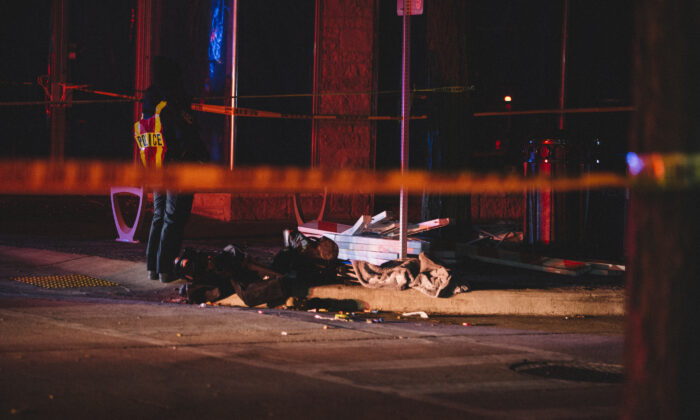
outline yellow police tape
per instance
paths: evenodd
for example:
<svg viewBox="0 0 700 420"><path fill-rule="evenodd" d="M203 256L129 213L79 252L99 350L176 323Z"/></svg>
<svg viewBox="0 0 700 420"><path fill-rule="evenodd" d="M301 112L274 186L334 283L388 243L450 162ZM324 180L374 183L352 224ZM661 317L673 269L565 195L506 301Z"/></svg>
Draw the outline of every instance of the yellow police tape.
<svg viewBox="0 0 700 420"><path fill-rule="evenodd" d="M481 174L472 172L444 173L413 170L403 173L399 170L377 171L358 169L334 169L283 167L240 167L233 170L218 165L184 163L171 165L162 169L151 169L132 163L96 161L76 161L56 162L48 160L22 160L0 161L0 194L107 194L111 186L142 186L155 189L169 189L187 192L312 192L327 189L335 193L396 193L403 188L409 193L427 192L453 194L518 192L529 189L550 189L562 191L608 188L696 188L700 187L700 155L667 154L632 155L627 157L630 175L624 176L613 173L593 172L577 177L519 176L515 175Z"/></svg>
<svg viewBox="0 0 700 420"><path fill-rule="evenodd" d="M242 99L270 99L289 98L341 96L372 95L382 95L401 94L402 90L364 90L362 91L330 91L314 93L269 94L259 94L224 96L214 96L203 98L193 98L196 100L219 100ZM409 90L409 94L438 93L463 93L474 89L473 86L446 86L434 88L416 88Z"/></svg>
<svg viewBox="0 0 700 420"><path fill-rule="evenodd" d="M317 114L311 115L282 113L246 108L206 104L200 104L196 103L191 105L191 108L196 111L244 117L274 118L289 119L306 119L355 121L364 120L394 120L398 121L403 118L399 116L385 116L334 114ZM427 119L427 116L413 116L409 119Z"/></svg>
<svg viewBox="0 0 700 420"><path fill-rule="evenodd" d="M353 169L313 169L266 167L237 168L232 171L222 166L207 164L175 164L163 169L147 169L136 164L94 161L68 161L64 163L38 161L10 161L0 162L0 194L108 194L110 186L143 186L156 189L171 189L194 192L311 192L326 189L335 193L395 193L403 187L409 193L435 192L446 193L495 193L521 191L528 188L551 188L562 191L592 188L627 187L630 181L625 177L609 173L595 173L576 178L523 177L512 175L486 175L467 172L448 174L423 171L377 171Z"/></svg>

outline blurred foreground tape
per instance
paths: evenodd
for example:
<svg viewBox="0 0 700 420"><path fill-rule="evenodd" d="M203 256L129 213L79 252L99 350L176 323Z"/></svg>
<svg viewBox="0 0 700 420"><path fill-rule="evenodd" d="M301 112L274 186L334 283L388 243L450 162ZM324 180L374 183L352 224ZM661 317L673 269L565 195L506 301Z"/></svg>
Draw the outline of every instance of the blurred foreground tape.
<svg viewBox="0 0 700 420"><path fill-rule="evenodd" d="M160 190L169 189L192 192L314 192L326 188L334 193L396 193L403 187L410 193L435 192L450 194L520 192L526 189L551 188L560 191L606 188L625 188L638 185L667 187L678 184L668 181L671 173L682 173L687 179L682 183L683 187L700 185L697 157L685 160L686 164L695 166L681 172L678 157L673 155L673 172L660 170L665 158L659 155L651 166L657 170L641 170L636 176L626 177L611 173L593 173L576 178L525 177L512 175L489 175L464 172L450 174L422 171L381 171L342 169L311 169L268 167L237 168L232 171L225 167L207 164L173 164L164 169L147 169L132 163L93 161L68 161L61 163L44 160L26 160L0 161L0 194L109 194L110 186L140 186Z"/></svg>
<svg viewBox="0 0 700 420"><path fill-rule="evenodd" d="M627 163L628 171L634 179L637 186L668 189L675 189L696 188L700 187L700 154L683 154L679 153L665 154L652 153L652 154L641 155L631 152L627 154Z"/></svg>

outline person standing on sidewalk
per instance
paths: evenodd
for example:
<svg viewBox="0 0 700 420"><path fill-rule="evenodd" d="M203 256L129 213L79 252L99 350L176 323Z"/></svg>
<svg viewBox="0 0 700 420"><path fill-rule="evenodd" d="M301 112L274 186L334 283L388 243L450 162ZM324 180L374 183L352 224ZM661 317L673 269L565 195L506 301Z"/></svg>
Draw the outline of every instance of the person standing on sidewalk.
<svg viewBox="0 0 700 420"><path fill-rule="evenodd" d="M134 134L142 164L147 167L160 168L172 162L208 161L208 152L199 135L197 123L190 107L191 102L185 92L180 69L176 62L163 57L156 57L154 61L153 82L144 94L142 102L143 109L142 118L134 124ZM153 192L154 212L149 234L146 253L148 278L166 283L176 280L173 274L174 259L179 255L184 235L185 226L190 217L194 198L193 194L182 194L175 190Z"/></svg>

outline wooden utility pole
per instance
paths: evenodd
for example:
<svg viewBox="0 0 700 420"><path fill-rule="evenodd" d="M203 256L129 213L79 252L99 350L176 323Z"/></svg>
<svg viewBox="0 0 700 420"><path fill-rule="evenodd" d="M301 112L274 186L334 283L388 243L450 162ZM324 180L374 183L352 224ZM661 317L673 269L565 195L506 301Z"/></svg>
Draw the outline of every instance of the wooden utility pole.
<svg viewBox="0 0 700 420"><path fill-rule="evenodd" d="M700 379L700 335L696 320L700 318L700 192L697 188L680 190L635 190L631 191L627 241L628 259L627 290L628 294L626 344L626 382L622 417L626 419L649 418L660 419L699 418L698 383ZM636 23L634 75L634 92L637 111L632 118L630 150L637 153L664 152L698 153L700 149L700 80L697 73L700 68L700 50L697 45L700 34L700 3L696 0L641 0L636 3Z"/></svg>
<svg viewBox="0 0 700 420"><path fill-rule="evenodd" d="M411 50L410 45L411 36L410 29L410 21L412 6L412 0L404 0L402 51L402 89L401 100L402 104L401 109L401 174L405 173L408 169L409 157L410 109L410 54ZM404 260L407 256L408 193L405 188L401 187L400 194L400 258Z"/></svg>

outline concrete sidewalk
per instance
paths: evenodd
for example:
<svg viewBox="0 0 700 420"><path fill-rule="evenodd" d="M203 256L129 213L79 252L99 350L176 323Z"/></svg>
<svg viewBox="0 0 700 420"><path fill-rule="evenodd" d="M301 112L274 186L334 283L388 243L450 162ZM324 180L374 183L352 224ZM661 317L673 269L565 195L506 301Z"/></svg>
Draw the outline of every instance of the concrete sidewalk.
<svg viewBox="0 0 700 420"><path fill-rule="evenodd" d="M538 283L532 280L532 273L524 273L481 266L480 271L472 276L466 273L467 282L478 286L471 291L448 298L432 298L413 290L400 291L369 289L361 286L336 284L320 286L309 289L307 298L344 302L353 301L358 308L395 312L423 311L429 314L474 315L605 316L624 316L624 288L620 285L573 282L569 279L549 276L545 286L533 286ZM61 252L49 249L41 249L0 245L0 291L4 293L16 293L44 295L53 295L57 294L104 297L119 299L141 299L165 301L177 297L177 289L185 282L181 280L167 284L147 280L143 262L108 258L100 256ZM117 283L118 287L98 287L67 289L46 289L12 280L18 276L81 274ZM231 306L245 306L239 298L234 295L215 303ZM518 276L523 277L522 287L512 287L518 283Z"/></svg>

